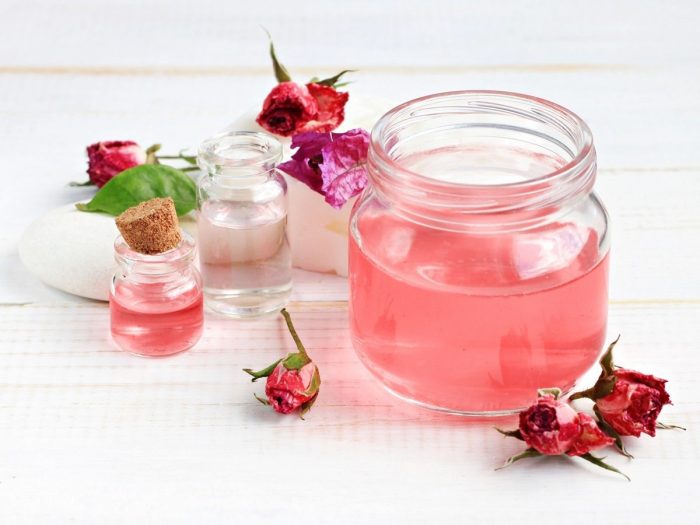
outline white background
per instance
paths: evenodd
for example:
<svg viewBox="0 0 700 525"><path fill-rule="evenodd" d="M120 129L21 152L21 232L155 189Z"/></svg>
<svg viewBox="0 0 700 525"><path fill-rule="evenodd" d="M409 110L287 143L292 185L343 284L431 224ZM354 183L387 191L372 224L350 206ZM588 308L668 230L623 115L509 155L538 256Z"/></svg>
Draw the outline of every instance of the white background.
<svg viewBox="0 0 700 525"><path fill-rule="evenodd" d="M0 211L0 523L382 523L492 522L653 523L672 516L678 523L698 523L696 494L700 457L699 319L700 191L700 4L693 2L608 1L468 2L433 0L319 2L155 1L0 1L0 132L3 164ZM593 129L599 156L598 189L614 221L609 334L622 334L617 361L667 378L675 405L664 411L664 420L688 426L688 432L669 432L632 442L633 463L612 453L608 460L631 475L632 483L567 459L525 461L498 473L492 469L522 445L496 435L491 422L472 422L413 409L392 400L367 375L354 358L346 330L346 281L300 272L292 310L303 339L321 367L324 383L320 399L306 421L278 416L256 404L241 367L266 365L292 346L278 319L240 323L211 319L196 351L168 360L142 360L116 351L108 339L107 306L77 299L44 287L21 267L15 244L29 222L51 208L87 197L91 190L68 188L66 182L85 178L84 146L100 139L134 139L145 145L160 141L169 152L196 144L263 99L273 82L262 25L273 33L280 56L299 81L349 68L359 69L349 90L401 101L432 92L456 89L499 89L526 92L559 102L581 115Z"/></svg>

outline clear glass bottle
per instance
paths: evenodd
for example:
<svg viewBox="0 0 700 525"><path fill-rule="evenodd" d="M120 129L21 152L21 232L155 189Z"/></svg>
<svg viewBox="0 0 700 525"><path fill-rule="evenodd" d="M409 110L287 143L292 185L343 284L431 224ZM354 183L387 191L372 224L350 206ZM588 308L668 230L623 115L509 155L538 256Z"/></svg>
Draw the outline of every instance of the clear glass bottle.
<svg viewBox="0 0 700 525"><path fill-rule="evenodd" d="M201 276L194 265L195 243L191 236L181 231L182 239L177 248L155 255L146 255L132 250L120 235L115 242L115 258L118 264L118 269L113 278L110 293L111 332L113 339L121 349L134 354L151 357L167 356L187 350L194 346L200 338L203 328L203 299Z"/></svg>
<svg viewBox="0 0 700 525"><path fill-rule="evenodd" d="M606 335L609 237L607 212L592 190L596 174L596 155L590 130L580 118L556 104L529 96L503 92L467 91L433 95L402 104L382 117L373 129L368 162L370 185L356 205L351 216L349 249L350 319L353 344L363 363L389 390L404 399L428 407L462 414L499 415L516 411L532 402L538 388L558 387L566 391L597 361Z"/></svg>
<svg viewBox="0 0 700 525"><path fill-rule="evenodd" d="M201 144L197 162L204 172L198 182L198 211L197 218L199 255L207 307L216 313L236 317L255 316L279 310L287 303L292 287L291 254L286 234L287 204L287 188L284 179L276 168L282 153L281 143L268 134L255 132L231 132L214 136Z"/></svg>

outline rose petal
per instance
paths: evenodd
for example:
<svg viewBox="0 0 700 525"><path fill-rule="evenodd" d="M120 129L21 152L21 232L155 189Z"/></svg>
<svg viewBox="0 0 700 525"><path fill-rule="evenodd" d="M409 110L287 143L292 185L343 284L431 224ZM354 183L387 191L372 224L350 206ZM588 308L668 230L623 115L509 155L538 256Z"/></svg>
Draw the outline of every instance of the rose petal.
<svg viewBox="0 0 700 525"><path fill-rule="evenodd" d="M598 449L614 444L614 439L606 435L599 427L597 423L592 417L585 413L578 413L581 429L581 433L566 453L571 456L579 456Z"/></svg>
<svg viewBox="0 0 700 525"><path fill-rule="evenodd" d="M313 83L305 85L312 97L316 100L317 106L317 113L313 118L303 125L296 131L303 132L311 131L322 132L329 132L337 128L344 121L344 107L349 98L348 92L338 92L334 87Z"/></svg>

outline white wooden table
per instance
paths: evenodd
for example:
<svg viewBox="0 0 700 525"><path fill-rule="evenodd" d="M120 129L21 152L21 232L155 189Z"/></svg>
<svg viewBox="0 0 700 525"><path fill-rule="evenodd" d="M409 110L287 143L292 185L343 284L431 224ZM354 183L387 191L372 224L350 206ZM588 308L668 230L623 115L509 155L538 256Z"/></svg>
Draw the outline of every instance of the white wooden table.
<svg viewBox="0 0 700 525"><path fill-rule="evenodd" d="M698 327L700 308L700 90L700 6L695 2L594 1L585 3L543 2L356 1L350 2L99 1L1 0L0 5L0 135L3 145L0 227L0 523L466 523L472 517L475 523L651 523L672 517L676 523L698 523L697 479L700 468L700 351ZM527 92L554 100L578 112L592 126L598 147L600 171L597 186L614 220L609 334L623 333L618 362L666 377L675 405L664 410L664 421L688 426L688 432L667 432L632 443L633 463L613 454L608 459L631 475L632 483L573 461L555 459L518 464L501 472L493 469L521 445L496 435L491 422L473 422L407 407L385 394L356 361L346 331L346 281L299 271L292 310L302 337L321 368L324 382L321 397L306 421L279 416L257 404L241 367L266 365L292 346L279 319L235 323L208 317L205 336L195 351L167 360L142 360L117 351L108 339L107 305L82 300L45 288L22 268L15 249L22 231L36 217L51 208L85 197L90 191L65 187L67 181L83 179L85 144L104 139L134 139L145 145L161 141L170 151L195 144L259 101L272 84L261 25L273 32L281 57L300 79L352 67L360 70L351 90L401 100L447 89L488 88Z"/></svg>

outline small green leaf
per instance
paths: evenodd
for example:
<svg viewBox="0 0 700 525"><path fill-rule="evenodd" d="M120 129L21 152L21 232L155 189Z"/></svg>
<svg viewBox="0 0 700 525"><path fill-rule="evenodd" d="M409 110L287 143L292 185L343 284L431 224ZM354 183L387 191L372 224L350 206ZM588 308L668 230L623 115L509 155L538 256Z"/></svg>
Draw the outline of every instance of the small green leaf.
<svg viewBox="0 0 700 525"><path fill-rule="evenodd" d="M74 187L82 187L91 186L95 184L90 180L88 180L84 182L71 182L70 181L69 186Z"/></svg>
<svg viewBox="0 0 700 525"><path fill-rule="evenodd" d="M252 382L254 382L258 379L263 377L267 377L273 372L276 367L282 360L281 358L267 367L261 370L257 371L253 371L252 369L248 368L242 370L247 373L253 377Z"/></svg>
<svg viewBox="0 0 700 525"><path fill-rule="evenodd" d="M178 215L183 215L194 209L196 204L196 186L192 179L179 170L171 167L157 164L145 164L125 170L104 185L89 202L76 204L77 208L82 211L93 212L104 212L115 216L120 214L127 209L140 203L156 197L169 197L173 198Z"/></svg>
<svg viewBox="0 0 700 525"><path fill-rule="evenodd" d="M494 427L498 432L505 436L509 437L513 437L517 439L525 441L519 429L511 430L504 430L497 427Z"/></svg>
<svg viewBox="0 0 700 525"><path fill-rule="evenodd" d="M615 446L618 451L623 455L631 459L634 457L626 450L622 438L617 431L605 421L597 406L594 404L593 410L598 419L597 423L603 432L615 440Z"/></svg>
<svg viewBox="0 0 700 525"><path fill-rule="evenodd" d="M261 403L265 405L270 405L270 403L267 399L260 397L256 394L253 394L255 398L256 399Z"/></svg>
<svg viewBox="0 0 700 525"><path fill-rule="evenodd" d="M303 416L309 411L315 402L318 396L318 394L317 394L312 398L306 402L301 405L299 414L301 419L303 420L304 418Z"/></svg>
<svg viewBox="0 0 700 525"><path fill-rule="evenodd" d="M159 164L158 158L156 154L161 148L161 144L154 144L145 151L146 155L146 159L145 164Z"/></svg>
<svg viewBox="0 0 700 525"><path fill-rule="evenodd" d="M569 401L573 401L579 399L585 398L590 399L594 399L594 388L590 388L585 390L574 393L569 396Z"/></svg>
<svg viewBox="0 0 700 525"><path fill-rule="evenodd" d="M685 431L688 430L684 427L676 425L669 424L665 424L661 422L657 422L656 424L656 428L658 429L671 430L681 430Z"/></svg>
<svg viewBox="0 0 700 525"><path fill-rule="evenodd" d="M500 467L499 467L494 470L501 470L522 459L541 456L542 454L534 449L529 448L524 451L507 459L505 463Z"/></svg>
<svg viewBox="0 0 700 525"><path fill-rule="evenodd" d="M604 469L609 471L614 472L624 477L629 481L631 481L631 478L618 469L602 461L606 458L600 458L596 457L589 453L580 456L577 456L591 463Z"/></svg>
<svg viewBox="0 0 700 525"><path fill-rule="evenodd" d="M537 393L539 398L548 395L552 395L555 399L559 399L561 395L561 389L555 387L553 388L547 388L539 389Z"/></svg>
<svg viewBox="0 0 700 525"><path fill-rule="evenodd" d="M290 353L282 362L283 366L288 370L298 370L307 364L311 362L311 360L308 355L298 352L294 353Z"/></svg>
<svg viewBox="0 0 700 525"><path fill-rule="evenodd" d="M270 45L269 48L269 52L273 65L273 70L278 83L286 82L291 80L291 76L287 70L279 61L277 57L271 35L266 29L265 31L268 36Z"/></svg>
<svg viewBox="0 0 700 525"><path fill-rule="evenodd" d="M603 355L600 360L600 364L603 369L607 375L614 375L614 369L615 369L613 361L613 350L620 338L620 334L608 347L606 351Z"/></svg>
<svg viewBox="0 0 700 525"><path fill-rule="evenodd" d="M601 399L609 395L613 392L615 385L618 379L613 375L599 378L593 388L593 394L592 399L594 400Z"/></svg>
<svg viewBox="0 0 700 525"><path fill-rule="evenodd" d="M315 77L309 82L328 86L336 88L342 85L338 83L343 76L348 73L354 72L357 70L344 70L339 73L331 77L325 79L319 80ZM348 83L343 83L344 85Z"/></svg>

